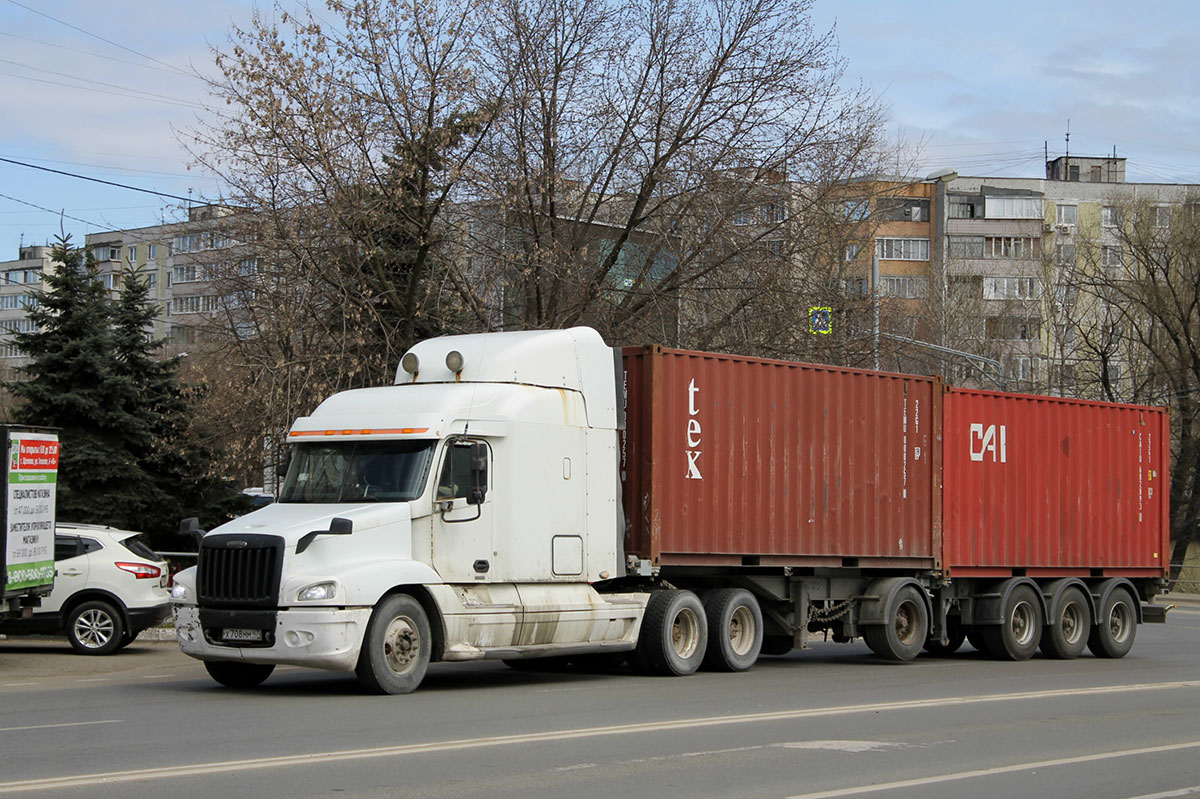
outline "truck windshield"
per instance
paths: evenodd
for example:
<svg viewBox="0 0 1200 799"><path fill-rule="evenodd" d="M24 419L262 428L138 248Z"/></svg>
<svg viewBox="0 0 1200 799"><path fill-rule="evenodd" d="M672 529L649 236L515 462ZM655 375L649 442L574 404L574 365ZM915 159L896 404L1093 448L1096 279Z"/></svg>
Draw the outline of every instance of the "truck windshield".
<svg viewBox="0 0 1200 799"><path fill-rule="evenodd" d="M428 475L435 441L410 440L406 441L373 441L367 442L345 441L296 445L281 492L280 502L291 503L405 502L414 499L422 493Z"/></svg>

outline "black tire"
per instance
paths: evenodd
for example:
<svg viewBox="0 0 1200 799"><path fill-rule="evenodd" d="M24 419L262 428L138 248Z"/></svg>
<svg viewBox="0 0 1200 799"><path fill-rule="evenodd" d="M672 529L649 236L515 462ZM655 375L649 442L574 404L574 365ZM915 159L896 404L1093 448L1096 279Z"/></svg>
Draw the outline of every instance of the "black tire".
<svg viewBox="0 0 1200 799"><path fill-rule="evenodd" d="M982 653L987 653L986 644L984 640L983 627L972 626L966 630L966 640L973 648Z"/></svg>
<svg viewBox="0 0 1200 799"><path fill-rule="evenodd" d="M1122 658L1131 650L1136 636L1137 614L1133 599L1126 589L1119 588L1110 592L1103 605L1088 639L1087 646L1095 656L1105 658Z"/></svg>
<svg viewBox="0 0 1200 799"><path fill-rule="evenodd" d="M763 642L763 622L761 610L755 597L747 590L736 588L727 588L710 593L704 603L708 631L706 649L703 665L712 670L735 672L745 671L752 667L757 661Z"/></svg>
<svg viewBox="0 0 1200 799"><path fill-rule="evenodd" d="M123 617L119 610L110 603L102 600L91 600L82 603L72 609L67 618L66 633L71 646L79 653L91 655L109 655L117 650L125 633L125 626Z"/></svg>
<svg viewBox="0 0 1200 799"><path fill-rule="evenodd" d="M263 683L275 669L275 664L260 664L231 661L205 661L204 665L210 676L218 683L229 688L240 689L247 689L256 687Z"/></svg>
<svg viewBox="0 0 1200 799"><path fill-rule="evenodd" d="M889 597L884 599L888 611L885 623L863 626L863 636L870 649L879 657L893 661L910 661L917 656L926 642L929 630L929 614L924 598L915 586L909 584L902 586Z"/></svg>
<svg viewBox="0 0 1200 799"><path fill-rule="evenodd" d="M1057 659L1072 659L1081 655L1087 646L1091 629L1091 612L1085 596L1078 587L1068 587L1057 597L1052 598L1051 607L1055 607L1053 624L1047 624L1042 634L1041 649L1045 657Z"/></svg>
<svg viewBox="0 0 1200 799"><path fill-rule="evenodd" d="M987 653L995 659L1017 661L1028 660L1038 648L1042 634L1043 616L1038 595L1030 585L1019 585L1012 590L1004 601L1002 624L983 627L983 640Z"/></svg>
<svg viewBox="0 0 1200 799"><path fill-rule="evenodd" d="M967 634L958 616L948 616L947 621L947 643L943 644L931 638L927 639L924 645L924 650L936 657L946 657L955 654L966 639Z"/></svg>
<svg viewBox="0 0 1200 799"><path fill-rule="evenodd" d="M703 662L708 634L704 608L697 596L689 590L658 590L651 594L641 625L638 644L631 660L636 670L642 673L659 676L681 676L694 673Z"/></svg>
<svg viewBox="0 0 1200 799"><path fill-rule="evenodd" d="M780 656L788 654L795 648L793 635L765 635L762 644L759 655Z"/></svg>
<svg viewBox="0 0 1200 799"><path fill-rule="evenodd" d="M395 695L410 693L419 686L426 672L431 656L431 630L426 611L415 598L406 594L395 594L383 600L373 611L365 633L358 662L355 670L360 684L370 693Z"/></svg>

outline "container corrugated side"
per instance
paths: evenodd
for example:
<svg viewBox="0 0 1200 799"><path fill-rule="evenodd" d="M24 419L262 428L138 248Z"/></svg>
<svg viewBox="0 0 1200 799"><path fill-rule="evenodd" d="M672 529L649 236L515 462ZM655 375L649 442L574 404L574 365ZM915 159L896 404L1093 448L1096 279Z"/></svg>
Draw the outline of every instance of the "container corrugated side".
<svg viewBox="0 0 1200 799"><path fill-rule="evenodd" d="M992 392L952 389L945 395L943 540L945 566L951 574L1010 574L1018 568L1028 574L1159 576L1166 573L1169 549L1169 423L1164 409Z"/></svg>
<svg viewBox="0 0 1200 799"><path fill-rule="evenodd" d="M626 551L659 564L777 564L935 567L939 551L935 431L940 412L941 385L929 378L658 348L624 350L627 427L620 446L627 530Z"/></svg>

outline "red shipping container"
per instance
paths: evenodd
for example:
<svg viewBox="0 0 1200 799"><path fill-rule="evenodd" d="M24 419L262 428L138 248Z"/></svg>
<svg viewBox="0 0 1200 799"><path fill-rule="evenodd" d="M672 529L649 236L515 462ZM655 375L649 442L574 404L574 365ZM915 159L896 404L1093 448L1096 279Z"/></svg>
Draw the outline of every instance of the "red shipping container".
<svg viewBox="0 0 1200 799"><path fill-rule="evenodd" d="M944 398L944 565L949 574L960 576L1008 575L1019 569L1030 575L1165 576L1168 570L1169 510L1169 419L1164 409L992 392L951 389Z"/></svg>
<svg viewBox="0 0 1200 799"><path fill-rule="evenodd" d="M937 567L940 546L936 426L940 413L941 387L934 379L815 365L649 347L624 349L627 428L622 438L621 466L627 529L626 552L662 565L756 565Z"/></svg>

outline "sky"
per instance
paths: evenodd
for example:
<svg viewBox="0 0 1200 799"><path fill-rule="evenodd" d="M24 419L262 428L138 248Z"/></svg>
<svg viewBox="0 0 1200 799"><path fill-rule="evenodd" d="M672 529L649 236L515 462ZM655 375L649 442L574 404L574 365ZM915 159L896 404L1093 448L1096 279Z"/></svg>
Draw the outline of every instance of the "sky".
<svg viewBox="0 0 1200 799"><path fill-rule="evenodd" d="M1064 153L1068 128L1071 154L1125 156L1129 181L1200 183L1200 71L1195 69L1195 33L1200 27L1200 4L1190 0L1138 3L1087 0L972 2L875 0L812 0L813 27L836 31L848 86L864 85L887 104L889 136L905 144L902 172L915 176L953 168L963 175L1042 177L1045 148L1052 159ZM250 0L106 0L0 0L0 160L0 230L0 262L17 258L20 244L44 244L64 230L78 243L89 232L143 227L184 218L188 198L211 200L221 197L221 187L211 176L188 168L187 131L197 126L208 98L201 75L213 75L211 47L225 45L230 24L246 25L256 5ZM52 173L47 168L174 196L165 197ZM280 0L284 8L295 8L303 0Z"/></svg>

